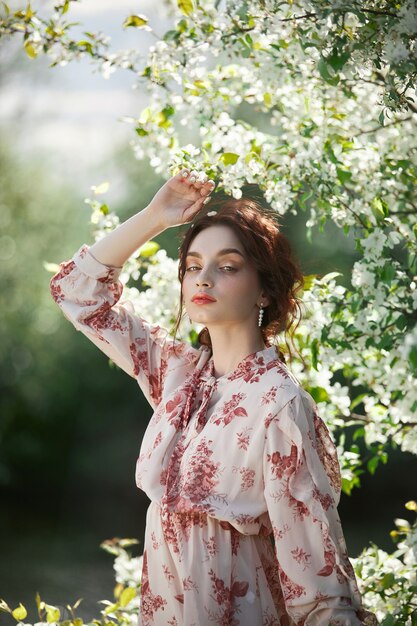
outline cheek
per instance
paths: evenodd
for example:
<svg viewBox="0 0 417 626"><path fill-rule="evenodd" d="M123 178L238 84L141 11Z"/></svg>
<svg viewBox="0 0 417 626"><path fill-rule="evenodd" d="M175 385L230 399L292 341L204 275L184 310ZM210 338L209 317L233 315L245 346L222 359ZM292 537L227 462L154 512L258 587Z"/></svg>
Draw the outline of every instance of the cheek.
<svg viewBox="0 0 417 626"><path fill-rule="evenodd" d="M182 300L186 299L191 293L192 285L192 281L190 280L190 276L189 274L185 274L181 284L181 288Z"/></svg>
<svg viewBox="0 0 417 626"><path fill-rule="evenodd" d="M243 299L249 300L256 299L257 287L257 281L250 276L244 275L236 275L230 277L227 286L227 290L236 297L238 296Z"/></svg>

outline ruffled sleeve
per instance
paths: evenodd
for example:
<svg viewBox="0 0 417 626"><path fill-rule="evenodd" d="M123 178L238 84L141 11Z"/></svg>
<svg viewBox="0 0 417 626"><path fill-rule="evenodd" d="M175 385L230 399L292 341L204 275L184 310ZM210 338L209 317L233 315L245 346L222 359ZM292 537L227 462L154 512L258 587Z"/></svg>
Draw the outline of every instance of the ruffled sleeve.
<svg viewBox="0 0 417 626"><path fill-rule="evenodd" d="M130 301L120 301L124 289L119 277L122 268L105 265L97 261L85 243L76 253L71 260L61 263L59 271L52 278L50 283L51 295L69 321L95 344L115 363L128 374L136 379L149 402L154 408L160 403L166 371L171 360L177 360L176 366L180 366L192 362L198 352L186 343L174 342L166 330L145 321L136 314Z"/></svg>
<svg viewBox="0 0 417 626"><path fill-rule="evenodd" d="M326 426L317 414L313 399L301 388L298 393L285 405L268 425L265 442L264 465L265 498L274 534L276 555L279 566L280 580L288 615L296 624L308 626L329 625L358 626L362 624L373 625L377 623L376 618L362 607L353 569L348 558L345 542L337 510L340 493L340 473L336 450Z"/></svg>

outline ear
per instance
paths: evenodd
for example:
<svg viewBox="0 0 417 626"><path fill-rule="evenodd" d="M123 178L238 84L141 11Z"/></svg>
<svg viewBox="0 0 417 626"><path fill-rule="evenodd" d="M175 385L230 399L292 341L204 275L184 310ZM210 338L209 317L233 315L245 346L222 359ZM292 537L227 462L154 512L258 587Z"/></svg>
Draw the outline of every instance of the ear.
<svg viewBox="0 0 417 626"><path fill-rule="evenodd" d="M270 301L268 297L265 292L261 292L261 293L257 301L257 305L260 307L264 308L268 306L270 303Z"/></svg>

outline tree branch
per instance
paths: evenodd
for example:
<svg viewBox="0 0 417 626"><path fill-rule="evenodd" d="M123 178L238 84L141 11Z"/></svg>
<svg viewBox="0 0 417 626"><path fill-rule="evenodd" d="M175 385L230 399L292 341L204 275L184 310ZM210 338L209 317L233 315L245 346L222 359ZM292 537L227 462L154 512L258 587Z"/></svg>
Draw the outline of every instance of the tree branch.
<svg viewBox="0 0 417 626"><path fill-rule="evenodd" d="M365 13L369 13L377 15L383 15L391 17L398 17L398 15L394 13L392 13L388 11L384 11L369 9L364 9L364 8L360 10Z"/></svg>
<svg viewBox="0 0 417 626"><path fill-rule="evenodd" d="M357 137L363 135L381 131L382 130L391 126L399 124L413 119L413 118L410 114L410 116L400 119L388 123L383 126L374 127L374 128L367 130L361 131L351 136L353 137Z"/></svg>
<svg viewBox="0 0 417 626"><path fill-rule="evenodd" d="M317 18L317 14L315 13L308 13L300 16L296 16L289 18L284 18L278 21L284 22L293 21L297 20L313 18Z"/></svg>

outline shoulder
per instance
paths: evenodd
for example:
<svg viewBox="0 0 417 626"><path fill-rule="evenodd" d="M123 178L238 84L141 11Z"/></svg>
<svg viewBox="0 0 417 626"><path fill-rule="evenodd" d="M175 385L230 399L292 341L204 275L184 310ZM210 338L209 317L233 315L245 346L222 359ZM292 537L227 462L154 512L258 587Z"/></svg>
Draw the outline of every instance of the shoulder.
<svg viewBox="0 0 417 626"><path fill-rule="evenodd" d="M264 370L259 382L262 388L262 393L273 400L275 411L283 409L289 402L296 403L299 401L307 408L313 409L314 401L289 368L278 356L275 352L268 350L265 360L263 370Z"/></svg>
<svg viewBox="0 0 417 626"><path fill-rule="evenodd" d="M159 347L167 359L174 360L185 361L189 363L197 363L201 355L201 350L194 348L189 342L173 337L167 329L158 324L149 322L141 317L141 322L142 326L149 338L151 342Z"/></svg>

